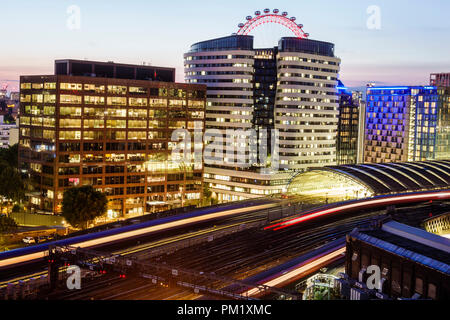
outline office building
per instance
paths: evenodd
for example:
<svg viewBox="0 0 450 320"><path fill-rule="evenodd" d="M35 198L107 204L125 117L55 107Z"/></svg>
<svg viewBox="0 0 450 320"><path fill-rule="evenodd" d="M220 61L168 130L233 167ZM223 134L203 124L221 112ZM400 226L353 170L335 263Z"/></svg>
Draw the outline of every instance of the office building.
<svg viewBox="0 0 450 320"><path fill-rule="evenodd" d="M206 88L200 85L174 83L175 69L73 60L60 60L55 63L55 75L33 76L21 76L20 136L19 163L28 170L35 191L28 195L28 205L31 211L51 214L60 212L64 189L89 184L108 195L108 214L110 218L127 217L184 206L197 204L201 198L203 167L201 161L180 164L172 158L172 151L176 144L171 138L174 129L186 129L193 135L194 129L202 131L204 123Z"/></svg>
<svg viewBox="0 0 450 320"><path fill-rule="evenodd" d="M339 81L338 89L339 97L339 114L337 140L337 165L356 164L361 162L363 149L362 148L364 137L365 102L363 100L362 93L358 91L351 92Z"/></svg>
<svg viewBox="0 0 450 320"><path fill-rule="evenodd" d="M15 101L19 102L20 98L20 92L11 92L10 95L10 99L11 101Z"/></svg>
<svg viewBox="0 0 450 320"><path fill-rule="evenodd" d="M436 73L430 75L430 84L431 86L435 86L450 87L450 73Z"/></svg>
<svg viewBox="0 0 450 320"><path fill-rule="evenodd" d="M205 164L205 179L220 201L232 201L284 192L288 181L297 171L304 171L311 167L331 165L336 165L336 141L339 100L336 90L340 61L334 54L334 44L306 39L286 37L281 39L277 47L256 50L253 45L253 37L246 35L233 35L227 37L201 42L193 45L189 52L185 54L185 74L187 83L206 84L208 88L206 114L206 129L233 130L256 130L257 136L258 154L252 158L257 159L251 167L241 168L232 161L225 161L220 165ZM224 150L232 154L235 150L235 144L229 142L228 135L224 140ZM277 131L278 135L270 134L272 128ZM261 150L268 150L266 158ZM264 132L268 133L266 138L262 138Z"/></svg>
<svg viewBox="0 0 450 320"><path fill-rule="evenodd" d="M450 88L442 87L404 86L406 87L368 87L367 92L366 124L365 133L364 162L371 163L402 162L441 159L450 159Z"/></svg>
<svg viewBox="0 0 450 320"><path fill-rule="evenodd" d="M19 133L18 128L15 124L8 124L4 123L4 116L0 114L0 148L4 149L14 145L15 144L17 144L19 139L18 134Z"/></svg>

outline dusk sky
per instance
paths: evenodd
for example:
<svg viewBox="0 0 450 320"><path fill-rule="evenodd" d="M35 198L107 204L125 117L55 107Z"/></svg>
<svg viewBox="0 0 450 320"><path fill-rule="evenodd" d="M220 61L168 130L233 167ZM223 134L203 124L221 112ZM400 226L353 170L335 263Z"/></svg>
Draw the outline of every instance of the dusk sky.
<svg viewBox="0 0 450 320"><path fill-rule="evenodd" d="M210 0L197 0L188 2L182 0L148 1L86 0L0 0L0 24L2 32L2 47L0 51L0 85L9 81L11 90L17 90L19 74L52 74L54 59L71 58L141 64L145 61L153 65L177 67L177 81L184 82L183 67L183 55L193 43L232 34L238 30L237 25L258 10L278 8L297 18L297 23L302 23L310 38L334 43L336 55L342 59L340 78L349 87L365 86L368 81L384 85L413 85L428 84L430 72L450 72L450 18L450 0L419 1L415 0L344 0L340 1L324 0L273 1L235 0L220 1ZM280 36L290 36L289 30L267 25L254 33L256 42L266 46L275 46ZM377 5L381 11L381 29L377 30L367 28L367 7ZM67 10L72 4L80 7L80 29L71 30L66 26L70 15Z"/></svg>

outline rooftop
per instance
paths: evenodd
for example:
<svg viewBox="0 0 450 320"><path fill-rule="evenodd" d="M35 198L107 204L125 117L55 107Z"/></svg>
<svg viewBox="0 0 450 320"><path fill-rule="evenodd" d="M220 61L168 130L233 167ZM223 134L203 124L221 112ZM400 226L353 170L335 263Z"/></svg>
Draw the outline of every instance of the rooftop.
<svg viewBox="0 0 450 320"><path fill-rule="evenodd" d="M175 68L160 67L147 65L139 65L116 63L111 61L105 62L70 59L63 59L61 60L55 60L55 75L87 76L92 77L115 78L119 79L142 80L152 81L175 82Z"/></svg>
<svg viewBox="0 0 450 320"><path fill-rule="evenodd" d="M401 163L367 164L332 166L314 169L308 172L298 174L292 181L289 189L296 190L297 186L302 186L309 176L316 180L320 179L330 181L330 176L334 176L344 178L353 181L366 189L368 193L378 195L432 190L441 189L448 189L450 184L450 160L440 160L436 161L409 162Z"/></svg>
<svg viewBox="0 0 450 320"><path fill-rule="evenodd" d="M450 274L450 240L445 238L434 235L420 229L414 228L406 225L391 221L378 228L371 230L355 230L349 235L352 237L384 250L403 257L444 273Z"/></svg>

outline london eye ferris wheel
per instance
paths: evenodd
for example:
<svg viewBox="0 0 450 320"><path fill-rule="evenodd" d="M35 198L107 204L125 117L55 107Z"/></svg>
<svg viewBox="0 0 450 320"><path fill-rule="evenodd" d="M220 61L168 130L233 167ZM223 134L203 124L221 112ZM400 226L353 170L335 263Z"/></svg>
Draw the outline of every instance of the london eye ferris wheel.
<svg viewBox="0 0 450 320"><path fill-rule="evenodd" d="M238 25L238 31L234 34L241 35L249 35L255 31L258 27L265 26L277 26L285 30L277 30L277 35L281 31L289 31L295 37L303 39L307 39L309 36L309 34L303 31L303 24L298 24L296 21L296 17L290 17L288 12L282 12L278 9L265 9L262 11L256 11L253 16L247 16L245 22ZM263 42L273 41L273 39L267 41L267 39L273 36L274 30L268 30L266 29L264 33L260 34L266 39L261 39L266 41Z"/></svg>

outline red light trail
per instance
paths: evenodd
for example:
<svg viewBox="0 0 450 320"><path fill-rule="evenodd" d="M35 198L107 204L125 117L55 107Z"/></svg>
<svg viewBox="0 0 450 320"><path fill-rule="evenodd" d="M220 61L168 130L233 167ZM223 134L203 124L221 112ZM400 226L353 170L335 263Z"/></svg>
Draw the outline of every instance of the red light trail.
<svg viewBox="0 0 450 320"><path fill-rule="evenodd" d="M343 205L335 208L326 209L304 215L304 216L296 218L290 220L266 227L265 230L272 229L275 231L283 229L306 221L337 212L344 212L349 210L364 209L379 206L385 206L410 202L417 202L439 200L446 199L450 199L450 191L440 191L440 192L421 194L393 196L380 199L362 200L360 202Z"/></svg>

